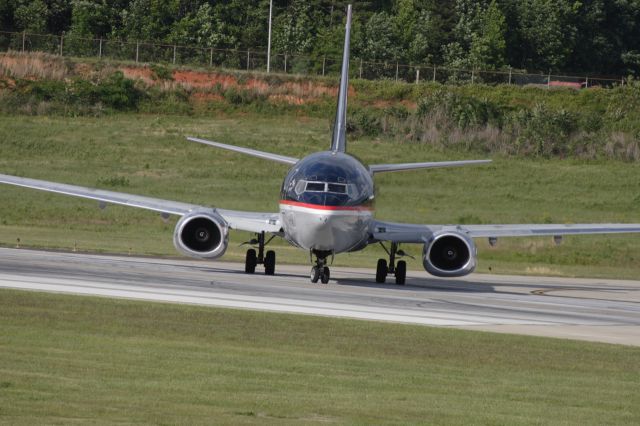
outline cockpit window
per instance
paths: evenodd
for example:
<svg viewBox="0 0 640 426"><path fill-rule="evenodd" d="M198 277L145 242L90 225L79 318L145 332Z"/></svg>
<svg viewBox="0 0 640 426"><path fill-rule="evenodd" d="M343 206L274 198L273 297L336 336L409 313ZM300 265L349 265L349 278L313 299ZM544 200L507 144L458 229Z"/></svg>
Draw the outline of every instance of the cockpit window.
<svg viewBox="0 0 640 426"><path fill-rule="evenodd" d="M347 185L340 183L311 182L306 182L305 192L322 192L342 194L347 194ZM299 194L303 191L299 191L301 183L305 181L299 181L295 191Z"/></svg>
<svg viewBox="0 0 640 426"><path fill-rule="evenodd" d="M321 182L307 182L306 187L306 191L323 192L325 191L325 183Z"/></svg>
<svg viewBox="0 0 640 426"><path fill-rule="evenodd" d="M343 184L328 183L327 186L327 192L337 193L342 194L346 194L347 192L347 185Z"/></svg>

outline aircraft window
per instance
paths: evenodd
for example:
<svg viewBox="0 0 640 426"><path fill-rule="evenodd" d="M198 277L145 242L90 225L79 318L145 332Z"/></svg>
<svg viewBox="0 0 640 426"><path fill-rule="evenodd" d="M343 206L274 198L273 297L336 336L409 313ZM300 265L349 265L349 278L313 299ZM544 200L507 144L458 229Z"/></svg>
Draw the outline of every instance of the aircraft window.
<svg viewBox="0 0 640 426"><path fill-rule="evenodd" d="M343 194L347 193L347 186L344 184L327 183L328 187L327 192L329 192Z"/></svg>
<svg viewBox="0 0 640 426"><path fill-rule="evenodd" d="M306 183L306 181L302 180L301 180L297 182L297 183L294 190L297 195L299 195L304 192Z"/></svg>
<svg viewBox="0 0 640 426"><path fill-rule="evenodd" d="M307 182L306 187L306 191L311 191L324 192L325 190L325 183L319 182Z"/></svg>

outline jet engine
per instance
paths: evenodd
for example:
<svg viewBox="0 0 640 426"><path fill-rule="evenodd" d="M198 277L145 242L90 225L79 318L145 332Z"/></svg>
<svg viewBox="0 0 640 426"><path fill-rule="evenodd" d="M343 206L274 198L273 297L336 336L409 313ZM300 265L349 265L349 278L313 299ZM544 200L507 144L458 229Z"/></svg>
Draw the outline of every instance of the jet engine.
<svg viewBox="0 0 640 426"><path fill-rule="evenodd" d="M435 276L442 277L459 277L469 274L474 271L476 264L477 249L472 239L461 233L447 231L434 233L430 240L424 245L423 252L423 265L426 271Z"/></svg>
<svg viewBox="0 0 640 426"><path fill-rule="evenodd" d="M212 210L203 210L189 213L181 218L176 225L174 233L174 245L178 251L187 256L201 258L213 259L222 256L226 251L228 244L228 226L226 222L219 214Z"/></svg>

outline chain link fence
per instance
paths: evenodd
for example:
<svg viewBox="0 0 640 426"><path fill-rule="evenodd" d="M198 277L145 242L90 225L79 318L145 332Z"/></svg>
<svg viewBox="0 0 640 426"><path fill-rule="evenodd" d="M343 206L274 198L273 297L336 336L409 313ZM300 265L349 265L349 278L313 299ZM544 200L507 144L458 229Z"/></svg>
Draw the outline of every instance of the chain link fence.
<svg viewBox="0 0 640 426"><path fill-rule="evenodd" d="M139 63L160 63L265 72L267 68L267 51L223 49L183 45L84 38L67 35L53 35L7 32L0 32L0 51L44 52L63 56L121 60ZM446 84L465 84L469 83L529 85L552 87L569 87L578 89L588 87L609 87L626 84L624 78L610 78L590 76L570 76L547 73L528 73L511 69L498 71L468 70L421 64L417 65L403 64L397 61L368 61L363 58L351 58L350 77L372 80L390 80L410 83L435 82ZM270 71L277 73L308 75L336 76L340 73L341 57L296 55L273 53L270 62Z"/></svg>

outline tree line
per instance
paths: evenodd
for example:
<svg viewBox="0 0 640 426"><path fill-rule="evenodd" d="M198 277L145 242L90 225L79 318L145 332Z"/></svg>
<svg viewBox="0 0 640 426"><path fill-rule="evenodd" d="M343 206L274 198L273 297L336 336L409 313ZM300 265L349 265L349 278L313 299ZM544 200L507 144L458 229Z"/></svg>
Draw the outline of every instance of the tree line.
<svg viewBox="0 0 640 426"><path fill-rule="evenodd" d="M531 71L575 72L605 75L636 75L640 73L640 0L379 0L357 1L333 0L274 0L272 52L277 53L339 57L341 53L346 3L354 3L354 18L352 34L352 56L370 61L397 61L407 64L427 64L457 68L490 70L512 68ZM266 50L269 0L0 0L0 30L74 35L80 37L154 41L184 45L197 45L218 48Z"/></svg>

